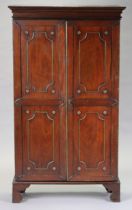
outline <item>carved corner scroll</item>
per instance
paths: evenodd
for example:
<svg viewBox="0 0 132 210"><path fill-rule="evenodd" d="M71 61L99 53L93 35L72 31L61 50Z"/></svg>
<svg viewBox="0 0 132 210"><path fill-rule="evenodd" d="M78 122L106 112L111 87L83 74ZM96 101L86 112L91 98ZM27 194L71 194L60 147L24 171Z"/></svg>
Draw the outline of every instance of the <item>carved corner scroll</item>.
<svg viewBox="0 0 132 210"><path fill-rule="evenodd" d="M27 169L29 172L32 168L36 170L49 170L49 167L52 167L52 170L55 171L56 169L55 163L54 144L55 144L54 139L55 138L54 133L54 119L56 112L55 110L51 111L51 113L48 113L48 111L34 111L30 113L30 112L28 109L26 112L27 116L31 116L28 118L27 119L27 142L28 162ZM42 167L38 167L36 162L34 162L36 161L31 159L30 150L30 122L34 120L35 120L35 119L39 113L40 114L41 114L47 117L47 119L51 121L52 123L52 137L51 141L52 145L52 155L51 159L47 164L47 165Z"/></svg>
<svg viewBox="0 0 132 210"><path fill-rule="evenodd" d="M51 92L53 94L55 93L54 84L54 43L53 45L54 37L54 33L56 32L52 31L50 33L50 37L48 33L49 32L43 31L32 31L32 35L29 31L25 31L26 41L26 88L25 90L26 94L29 94L29 92L34 92L47 93L50 87L52 87ZM29 51L30 43L34 41L36 39L37 41L37 38L40 34L45 36L44 37L49 41L51 45L51 81L45 86L41 88L38 88L33 85L31 79L30 75L31 73L31 69L29 67Z"/></svg>
<svg viewBox="0 0 132 210"><path fill-rule="evenodd" d="M84 35L80 32L82 31L78 31L81 33L77 33L79 36L79 43L78 58L79 58L78 61L78 66L79 64L78 69L79 69L78 72L79 73L78 76L78 87L77 92L78 94L83 93L98 93L103 90L100 89L102 88L106 85L107 81L106 75L107 69L106 70L107 57L106 52L107 54L107 45L106 41L102 36L101 32L86 32ZM90 90L86 87L86 83L85 85L81 80L81 60L80 62L81 56L81 44L89 38L89 35L97 35L99 39L103 46L103 52L104 58L103 63L103 67L102 72L103 70L103 74L102 83L101 81L98 85L97 83L97 88L92 90ZM91 68L91 72L92 74L92 70Z"/></svg>

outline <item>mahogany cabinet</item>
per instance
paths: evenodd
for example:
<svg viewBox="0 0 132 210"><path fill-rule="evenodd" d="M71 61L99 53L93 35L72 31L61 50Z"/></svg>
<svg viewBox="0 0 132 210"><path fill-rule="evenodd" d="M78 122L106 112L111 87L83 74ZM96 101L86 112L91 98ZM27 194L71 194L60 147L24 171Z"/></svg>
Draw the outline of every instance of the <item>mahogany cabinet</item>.
<svg viewBox="0 0 132 210"><path fill-rule="evenodd" d="M15 177L13 183L13 202L20 202L22 198L22 194L30 184L103 184L106 189L111 195L111 201L120 201L120 183L118 177L118 115L119 93L119 34L121 13L124 7L25 7L9 6L13 13L13 35L14 57L14 102L15 124Z"/></svg>

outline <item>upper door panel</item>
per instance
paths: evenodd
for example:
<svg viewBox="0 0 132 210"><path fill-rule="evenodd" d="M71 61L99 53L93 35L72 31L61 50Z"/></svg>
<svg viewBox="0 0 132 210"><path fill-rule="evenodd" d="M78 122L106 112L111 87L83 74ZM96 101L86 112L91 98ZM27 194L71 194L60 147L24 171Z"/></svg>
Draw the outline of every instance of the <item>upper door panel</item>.
<svg viewBox="0 0 132 210"><path fill-rule="evenodd" d="M59 62L59 57L61 53L60 46L61 45L59 41L60 39L59 37L61 33L61 40L64 40L65 35L64 34L64 24L60 21L22 21L21 24L21 57L23 65L22 66L22 96L35 97L51 98L55 98L59 96L60 87L59 74L59 65L62 65ZM63 59L60 60L63 62Z"/></svg>
<svg viewBox="0 0 132 210"><path fill-rule="evenodd" d="M73 23L74 37L74 44L73 42L74 50L74 95L75 97L88 98L106 98L110 96L111 94L111 29L110 24L108 27L106 23L104 25L96 22L88 21L90 22L84 21L76 21Z"/></svg>

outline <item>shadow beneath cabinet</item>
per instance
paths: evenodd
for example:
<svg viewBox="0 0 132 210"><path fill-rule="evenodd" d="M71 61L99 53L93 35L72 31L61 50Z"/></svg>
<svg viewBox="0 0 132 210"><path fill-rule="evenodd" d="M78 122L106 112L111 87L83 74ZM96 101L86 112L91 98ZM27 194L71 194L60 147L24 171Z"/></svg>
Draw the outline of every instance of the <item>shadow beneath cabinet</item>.
<svg viewBox="0 0 132 210"><path fill-rule="evenodd" d="M86 198L101 199L106 200L106 198L108 195L108 193L106 192L40 192L42 193L38 192L39 193L33 192L27 192L23 197L23 201L27 201L29 199L46 198L54 199L52 198L58 199L59 202L59 199L63 198L64 199L71 199Z"/></svg>

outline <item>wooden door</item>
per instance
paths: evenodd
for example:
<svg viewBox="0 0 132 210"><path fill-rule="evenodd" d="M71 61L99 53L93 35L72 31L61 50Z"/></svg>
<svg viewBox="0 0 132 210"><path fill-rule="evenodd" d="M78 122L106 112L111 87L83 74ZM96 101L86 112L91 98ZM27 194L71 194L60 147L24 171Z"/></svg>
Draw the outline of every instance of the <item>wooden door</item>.
<svg viewBox="0 0 132 210"><path fill-rule="evenodd" d="M116 131L112 129L114 124L116 127L118 109L113 107L114 103L116 104L114 96L114 83L115 79L112 72L116 69L112 68L112 44L117 47L113 33L112 22L110 21L73 21L68 23L68 95L69 100L68 117L68 148L69 152L68 161L68 181L102 181L115 179L115 173L112 168L116 161L116 157L112 151L116 151L116 146L117 140L115 139L116 135ZM113 37L113 43L111 42ZM115 140L115 146L113 145ZM115 48L117 53L117 48Z"/></svg>
<svg viewBox="0 0 132 210"><path fill-rule="evenodd" d="M15 68L15 95L16 109L15 107L16 115L15 121L16 129L16 175L17 179L38 181L55 180L66 180L66 167L65 158L66 160L65 141L66 132L65 129L65 109L64 105L65 95L65 25L63 21L48 21L30 20L32 21L25 20L21 20L14 23L14 34L15 32L14 48L17 58Z"/></svg>

